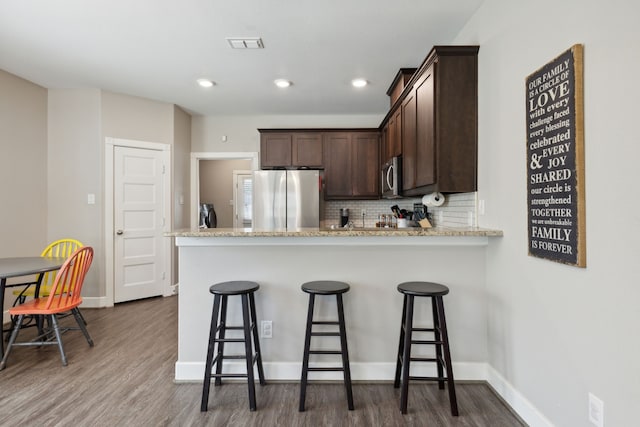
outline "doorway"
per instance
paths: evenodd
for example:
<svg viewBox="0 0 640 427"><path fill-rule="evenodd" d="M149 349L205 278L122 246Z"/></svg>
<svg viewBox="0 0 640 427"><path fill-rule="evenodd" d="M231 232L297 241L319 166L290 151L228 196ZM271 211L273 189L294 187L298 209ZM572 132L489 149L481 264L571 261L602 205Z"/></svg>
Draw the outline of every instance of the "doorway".
<svg viewBox="0 0 640 427"><path fill-rule="evenodd" d="M199 163L199 186L200 206L206 206L206 210L213 210L217 219L217 225L210 228L234 228L237 210L235 209L236 201L235 172L239 170L249 170L251 167L251 161L246 159L226 159L224 160L201 160ZM202 221L202 217L198 226L203 227Z"/></svg>
<svg viewBox="0 0 640 427"><path fill-rule="evenodd" d="M170 148L169 144L111 138L106 138L105 143L105 268L107 305L125 301L159 295L171 295L171 240L163 237L164 233L170 231L171 223L171 191Z"/></svg>
<svg viewBox="0 0 640 427"><path fill-rule="evenodd" d="M205 201L200 200L200 169L202 161L213 160L250 160L250 170L258 170L258 152L213 152L209 153L203 152L195 152L191 154L191 164L190 171L191 181L190 185L191 189L191 218L190 223L191 229L198 229L200 218L199 209L200 203L204 203ZM233 195L220 203L226 208L228 208L230 213L234 213L233 206ZM218 213L218 208L215 209L218 215L218 221L220 221L220 216ZM232 175L228 178L232 181ZM230 224L234 223L231 220Z"/></svg>
<svg viewBox="0 0 640 427"><path fill-rule="evenodd" d="M252 171L243 170L245 171L233 171L234 193L234 228L252 228L253 195L253 176Z"/></svg>

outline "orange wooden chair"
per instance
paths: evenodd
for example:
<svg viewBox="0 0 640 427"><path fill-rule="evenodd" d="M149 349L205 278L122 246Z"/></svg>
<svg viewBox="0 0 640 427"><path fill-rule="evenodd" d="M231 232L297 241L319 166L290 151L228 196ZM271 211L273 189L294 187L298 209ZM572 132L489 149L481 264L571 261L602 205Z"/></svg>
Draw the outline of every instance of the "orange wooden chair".
<svg viewBox="0 0 640 427"><path fill-rule="evenodd" d="M41 253L40 257L62 257L67 258L80 247L84 246L81 242L75 239L63 238L50 243ZM24 285L23 289L15 290L13 293L16 298L12 306L24 303L28 297L35 297L36 289L36 282L31 282L27 283L15 284L12 287ZM53 271L44 273L39 292L39 297L45 297L49 295L51 288L56 276L57 271ZM15 317L11 316L11 330L15 325ZM23 326L30 324L31 320L27 318L27 321L23 322ZM85 325L87 324L80 310L80 315Z"/></svg>
<svg viewBox="0 0 640 427"><path fill-rule="evenodd" d="M81 242L75 239L64 238L55 241L49 244L41 253L40 257L62 257L67 258L79 248L85 246ZM13 305L21 304L25 302L27 297L35 297L35 282L11 285L15 287L25 284L24 288L14 291L13 294L17 297ZM48 296L57 272L45 272L42 280L38 297Z"/></svg>
<svg viewBox="0 0 640 427"><path fill-rule="evenodd" d="M93 251L91 247L86 246L78 249L68 258L57 273L48 296L36 298L28 301L9 310L10 314L18 317L0 365L0 370L4 369L9 355L14 346L31 346L58 345L63 365L68 365L61 338L62 332L57 319L57 314L72 311L80 330L82 331L90 346L94 345L77 308L82 303L81 292L84 280L93 258ZM42 316L48 316L51 328L45 329L41 335L27 342L16 342L25 315Z"/></svg>

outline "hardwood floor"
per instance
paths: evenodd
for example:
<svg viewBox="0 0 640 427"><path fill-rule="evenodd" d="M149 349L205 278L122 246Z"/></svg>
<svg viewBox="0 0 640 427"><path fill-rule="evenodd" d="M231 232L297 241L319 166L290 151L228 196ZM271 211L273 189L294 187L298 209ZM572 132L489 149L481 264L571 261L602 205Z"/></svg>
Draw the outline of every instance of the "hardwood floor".
<svg viewBox="0 0 640 427"><path fill-rule="evenodd" d="M246 383L233 383L211 388L208 413L199 412L202 384L177 384L173 382L175 362L177 358L177 297L167 297L120 304L113 308L97 309L82 309L96 347L90 348L79 330L68 332L63 337L69 365L62 367L57 347L29 348L14 348L4 370L0 372L0 426L11 426L299 426L523 426L520 422L485 383L462 383L456 385L460 417L451 417L447 391L439 391L436 384L414 383L410 385L409 414L403 416L399 409L399 391L390 384L354 384L355 411L348 411L343 384L310 384L307 391L306 412L298 413L299 385L294 383L271 383L264 386L256 385L258 411L249 412ZM74 322L70 317L61 322Z"/></svg>

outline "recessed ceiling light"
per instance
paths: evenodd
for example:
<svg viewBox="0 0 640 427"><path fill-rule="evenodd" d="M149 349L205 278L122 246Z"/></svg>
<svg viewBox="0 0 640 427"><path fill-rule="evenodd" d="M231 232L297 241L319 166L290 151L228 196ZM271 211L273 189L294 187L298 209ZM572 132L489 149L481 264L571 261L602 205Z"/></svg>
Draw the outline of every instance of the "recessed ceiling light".
<svg viewBox="0 0 640 427"><path fill-rule="evenodd" d="M277 79L273 82L280 88L286 88L292 85L293 84L289 81L285 79Z"/></svg>
<svg viewBox="0 0 640 427"><path fill-rule="evenodd" d="M208 88L213 86L214 84L211 80L203 78L199 79L198 78L197 82L201 87Z"/></svg>
<svg viewBox="0 0 640 427"><path fill-rule="evenodd" d="M365 79L359 78L355 79L353 79L351 83L353 84L351 85L357 88L365 87L368 83L369 82Z"/></svg>

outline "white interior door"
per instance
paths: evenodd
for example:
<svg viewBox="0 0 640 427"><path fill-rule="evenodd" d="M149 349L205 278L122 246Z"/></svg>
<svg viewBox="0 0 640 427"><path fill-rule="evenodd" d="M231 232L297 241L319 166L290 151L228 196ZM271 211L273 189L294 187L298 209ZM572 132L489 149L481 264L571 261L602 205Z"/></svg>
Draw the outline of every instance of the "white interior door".
<svg viewBox="0 0 640 427"><path fill-rule="evenodd" d="M252 188L253 181L253 177L250 171L234 171L234 225L235 228L252 228L252 206L253 192Z"/></svg>
<svg viewBox="0 0 640 427"><path fill-rule="evenodd" d="M114 150L114 303L162 295L166 275L164 271L163 230L164 223L163 206L163 177L165 167L163 163L163 152L157 150L116 146Z"/></svg>

